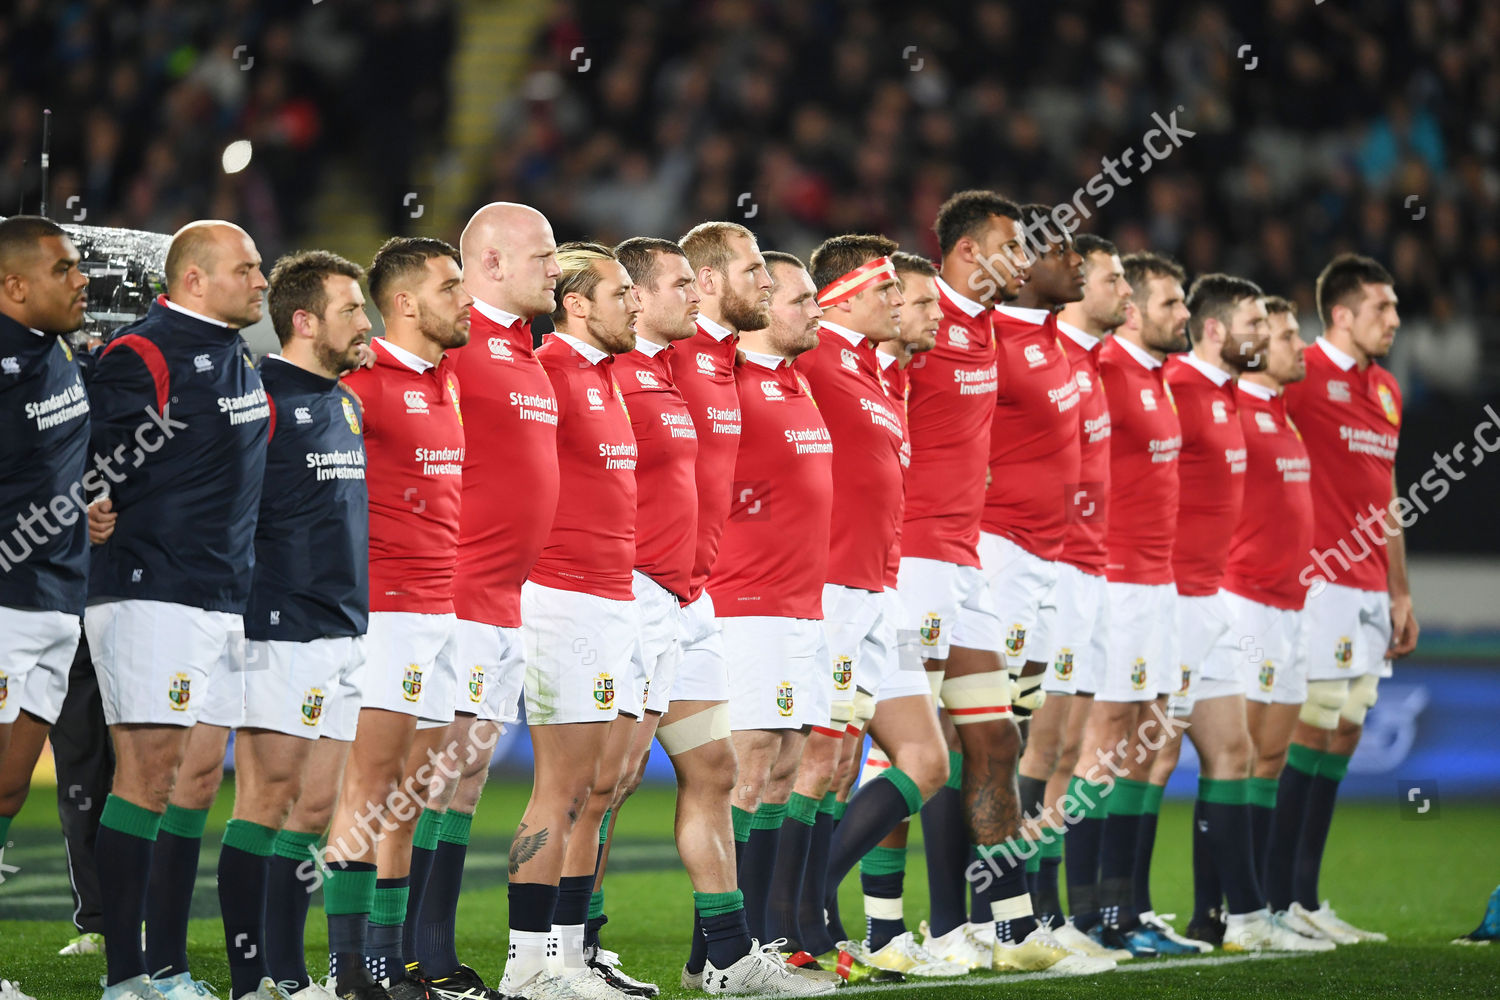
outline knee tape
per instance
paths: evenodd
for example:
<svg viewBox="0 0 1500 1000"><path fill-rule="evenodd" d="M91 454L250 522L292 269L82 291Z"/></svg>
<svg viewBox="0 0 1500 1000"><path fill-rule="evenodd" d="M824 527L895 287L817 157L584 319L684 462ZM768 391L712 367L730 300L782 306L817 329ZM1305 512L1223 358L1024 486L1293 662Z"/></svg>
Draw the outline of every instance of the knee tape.
<svg viewBox="0 0 1500 1000"><path fill-rule="evenodd" d="M854 717L854 701L833 701L830 707L830 727L842 733L845 727Z"/></svg>
<svg viewBox="0 0 1500 1000"><path fill-rule="evenodd" d="M932 698L935 705L941 705L941 689L945 676L944 671L940 670L926 670L925 672L930 686Z"/></svg>
<svg viewBox="0 0 1500 1000"><path fill-rule="evenodd" d="M1378 699L1378 675L1366 674L1350 682L1349 695L1340 712L1341 717L1356 726L1362 726L1369 709L1373 707Z"/></svg>
<svg viewBox="0 0 1500 1000"><path fill-rule="evenodd" d="M1325 730L1336 729L1339 716L1350 696L1350 682L1346 680L1316 680L1308 682L1308 693L1299 716L1302 721L1313 727Z"/></svg>
<svg viewBox="0 0 1500 1000"><path fill-rule="evenodd" d="M872 718L876 710L876 702L874 696L862 690L856 690L853 702L853 709L852 722L861 729Z"/></svg>
<svg viewBox="0 0 1500 1000"><path fill-rule="evenodd" d="M1033 712L1044 704L1048 694L1041 688L1045 673L1025 677L1017 676L1012 679L1011 701L1013 706L1025 709L1029 712Z"/></svg>
<svg viewBox="0 0 1500 1000"><path fill-rule="evenodd" d="M865 759L859 778L859 786L862 787L882 774L892 765L888 756L882 751L872 745Z"/></svg>
<svg viewBox="0 0 1500 1000"><path fill-rule="evenodd" d="M1007 672L1002 670L959 677L944 677L940 691L941 699L954 724L959 726L1006 718L1011 714L1010 698L1011 680Z"/></svg>
<svg viewBox="0 0 1500 1000"><path fill-rule="evenodd" d="M655 737L669 756L676 756L719 739L726 739L731 735L728 703L719 703L704 711L660 727Z"/></svg>

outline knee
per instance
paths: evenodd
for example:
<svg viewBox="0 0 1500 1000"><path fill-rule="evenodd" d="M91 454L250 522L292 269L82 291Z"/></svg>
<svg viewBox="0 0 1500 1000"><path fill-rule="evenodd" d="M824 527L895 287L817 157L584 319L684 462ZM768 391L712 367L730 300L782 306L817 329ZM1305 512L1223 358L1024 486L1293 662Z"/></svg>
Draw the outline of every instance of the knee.
<svg viewBox="0 0 1500 1000"><path fill-rule="evenodd" d="M192 774L180 774L171 793L171 800L186 808L197 809L207 809L212 806L222 782L223 769L222 762L210 769L200 770Z"/></svg>
<svg viewBox="0 0 1500 1000"><path fill-rule="evenodd" d="M1285 746L1278 751L1260 750L1256 753L1253 768L1253 777L1277 779L1283 770L1287 756L1287 751Z"/></svg>
<svg viewBox="0 0 1500 1000"><path fill-rule="evenodd" d="M924 801L930 798L945 784L949 777L949 762L946 750L942 746L922 744L903 754L897 766L915 782Z"/></svg>
<svg viewBox="0 0 1500 1000"><path fill-rule="evenodd" d="M1299 715L1301 721L1319 730L1331 731L1337 728L1340 716L1350 698L1351 690L1349 681L1309 681L1308 693Z"/></svg>

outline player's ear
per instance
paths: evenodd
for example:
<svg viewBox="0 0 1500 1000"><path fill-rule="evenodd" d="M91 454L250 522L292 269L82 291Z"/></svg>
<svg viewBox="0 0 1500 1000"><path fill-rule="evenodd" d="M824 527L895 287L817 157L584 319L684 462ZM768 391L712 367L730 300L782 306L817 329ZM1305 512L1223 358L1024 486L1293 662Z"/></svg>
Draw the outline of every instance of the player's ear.
<svg viewBox="0 0 1500 1000"><path fill-rule="evenodd" d="M716 277L714 270L710 267L705 266L698 269L697 280L700 292L705 295L717 294Z"/></svg>

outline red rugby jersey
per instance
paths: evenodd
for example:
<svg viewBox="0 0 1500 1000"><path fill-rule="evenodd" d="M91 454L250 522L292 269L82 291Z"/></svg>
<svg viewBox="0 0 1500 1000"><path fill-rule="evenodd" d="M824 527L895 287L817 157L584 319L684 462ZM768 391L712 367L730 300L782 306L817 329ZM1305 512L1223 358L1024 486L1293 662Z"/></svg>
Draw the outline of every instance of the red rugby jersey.
<svg viewBox="0 0 1500 1000"><path fill-rule="evenodd" d="M1109 410L1099 370L1099 356L1103 341L1070 324L1059 322L1060 341L1068 358L1080 399L1077 409L1079 428L1079 475L1064 501L1066 508L1066 523L1060 560L1090 575L1104 575L1107 560L1106 535L1108 520L1111 427Z"/></svg>
<svg viewBox="0 0 1500 1000"><path fill-rule="evenodd" d="M614 600L633 600L632 571L635 559L636 487L637 447L625 405L613 378L614 358L558 332L547 336L536 355L553 384L559 406L558 443L560 490L555 520L529 579L542 586L574 591Z"/></svg>
<svg viewBox="0 0 1500 1000"><path fill-rule="evenodd" d="M733 479L733 502L710 585L716 615L723 617L767 616L822 620L822 589L827 578L830 524L833 508L833 441L805 380L781 358L750 353L735 369L743 420L743 433Z"/></svg>
<svg viewBox="0 0 1500 1000"><path fill-rule="evenodd" d="M993 320L999 358L997 395L991 421L989 455L990 485L986 493L982 530L1005 537L1038 558L1055 561L1062 552L1068 509L1065 502L1075 490L1080 463L1079 424L1076 411L1081 399L1070 362L1059 344L1055 315L1046 310L1001 306L994 311Z"/></svg>
<svg viewBox="0 0 1500 1000"><path fill-rule="evenodd" d="M1222 582L1234 528L1239 521L1246 489L1246 445L1236 407L1233 377L1187 353L1167 359L1164 378L1171 390L1181 424L1182 446L1178 464L1180 497L1173 555L1173 575L1179 593L1189 597L1216 594Z"/></svg>
<svg viewBox="0 0 1500 1000"><path fill-rule="evenodd" d="M904 493L909 474L911 459L911 449L907 417L907 374L894 355L876 352L881 369L881 377L889 398L899 414L903 431L903 438L900 451L903 488L903 514L905 504ZM902 523L898 521L895 537L888 556L884 577L884 589L895 589L897 585L902 545Z"/></svg>
<svg viewBox="0 0 1500 1000"><path fill-rule="evenodd" d="M698 495L697 540L687 602L698 599L714 565L730 509L735 466L741 432L741 413L735 376L735 361L739 336L700 314L695 335L677 344L667 360L676 385L688 405L698 437L695 477Z"/></svg>
<svg viewBox="0 0 1500 1000"><path fill-rule="evenodd" d="M1340 558L1329 556L1324 560L1335 578L1329 582L1369 591L1388 591L1388 557L1383 530L1374 517L1391 504L1393 472L1401 422L1402 396L1394 376L1374 362L1361 371L1353 359L1320 337L1306 352L1307 378L1286 387L1286 409L1302 432L1313 465L1311 487L1315 513L1311 549L1321 552L1338 548ZM1356 520L1362 517L1371 528L1360 530ZM1322 572L1311 568L1307 579ZM1314 567L1310 559L1303 559L1306 566ZM1346 571L1340 559L1350 563Z"/></svg>
<svg viewBox="0 0 1500 1000"><path fill-rule="evenodd" d="M900 413L889 397L880 372L877 352L862 335L825 321L819 333L819 346L799 357L793 367L805 376L834 443L833 460L834 502L827 582L878 593L884 589L886 566L900 526L903 504L903 474L900 451L905 437Z"/></svg>
<svg viewBox="0 0 1500 1000"><path fill-rule="evenodd" d="M466 391L471 446L465 452L458 566L454 584L454 606L459 619L506 627L520 626L519 598L521 585L535 564L552 525L558 500L557 401L550 380L533 352L531 324L476 299L472 312L470 344L447 353Z"/></svg>
<svg viewBox="0 0 1500 1000"><path fill-rule="evenodd" d="M675 345L661 346L640 337L635 350L615 358L614 373L626 403L639 452L636 476L638 498L635 567L682 600L689 592L698 539L698 495L695 472L698 449L697 432L685 399L674 383L669 359L676 351Z"/></svg>
<svg viewBox="0 0 1500 1000"><path fill-rule="evenodd" d="M1106 576L1109 581L1142 584L1172 584L1172 548L1175 535L1179 495L1178 464L1182 432L1169 389L1164 382L1161 363L1143 349L1116 336L1109 337L1099 351L1100 376L1110 411L1110 507L1106 540L1107 549Z"/></svg>
<svg viewBox="0 0 1500 1000"><path fill-rule="evenodd" d="M935 348L916 357L908 367L908 422L912 453L902 533L903 555L979 567L977 547L984 502L990 427L997 389L997 358L989 309L967 298L938 278L936 282L943 317Z"/></svg>
<svg viewBox="0 0 1500 1000"><path fill-rule="evenodd" d="M363 412L369 503L370 610L441 614L454 611L453 584L458 551L462 472L465 455L465 431L460 407L459 382L447 357L434 367L380 337L372 341L376 356L375 367L357 369L342 378L342 385L359 397Z"/></svg>
<svg viewBox="0 0 1500 1000"><path fill-rule="evenodd" d="M1238 595L1277 608L1297 610L1304 606L1307 588L1298 578L1313 538L1314 508L1310 479L1312 468L1306 445L1286 412L1286 399L1271 390L1242 380L1237 385L1239 416L1247 453L1245 503L1232 538L1223 588Z"/></svg>

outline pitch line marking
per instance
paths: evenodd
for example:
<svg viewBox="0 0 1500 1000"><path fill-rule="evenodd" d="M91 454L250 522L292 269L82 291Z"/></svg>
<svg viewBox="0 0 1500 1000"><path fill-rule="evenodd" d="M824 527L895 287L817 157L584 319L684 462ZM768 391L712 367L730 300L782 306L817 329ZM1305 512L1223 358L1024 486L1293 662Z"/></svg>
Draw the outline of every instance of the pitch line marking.
<svg viewBox="0 0 1500 1000"><path fill-rule="evenodd" d="M965 976L936 979L920 979L897 983L865 984L840 988L839 993L854 991L865 993L900 991L960 986L981 987L989 982L1000 989L1015 983L1037 981L1079 980L1132 972L1145 972L1207 966L1219 966L1254 961L1306 958L1310 956L1292 952L1267 952L1254 954L1156 959L1149 959L1140 964L1136 959L1109 972L1099 973L1094 977L1061 975L1047 972L1012 973L989 979L973 980Z"/></svg>

